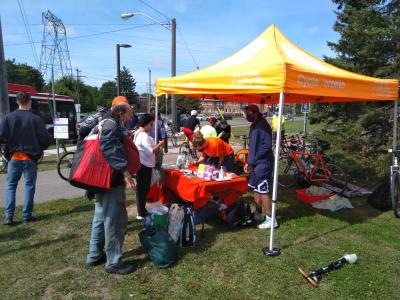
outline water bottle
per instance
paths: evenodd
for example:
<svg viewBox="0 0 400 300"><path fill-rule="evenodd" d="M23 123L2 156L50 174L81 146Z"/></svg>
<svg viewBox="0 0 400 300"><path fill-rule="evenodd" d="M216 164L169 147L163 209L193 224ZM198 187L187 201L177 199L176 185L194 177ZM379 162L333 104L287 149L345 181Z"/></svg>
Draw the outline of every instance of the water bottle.
<svg viewBox="0 0 400 300"><path fill-rule="evenodd" d="M184 166L186 170L189 166L189 160L187 157L185 160L185 165Z"/></svg>

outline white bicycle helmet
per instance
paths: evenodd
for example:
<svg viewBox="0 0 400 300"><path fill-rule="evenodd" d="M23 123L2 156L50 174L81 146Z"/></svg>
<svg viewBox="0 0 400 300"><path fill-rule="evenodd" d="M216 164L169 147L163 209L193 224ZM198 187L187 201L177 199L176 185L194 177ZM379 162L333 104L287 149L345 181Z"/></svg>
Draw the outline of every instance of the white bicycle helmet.
<svg viewBox="0 0 400 300"><path fill-rule="evenodd" d="M198 114L197 110L192 110L191 112L191 116L196 116Z"/></svg>

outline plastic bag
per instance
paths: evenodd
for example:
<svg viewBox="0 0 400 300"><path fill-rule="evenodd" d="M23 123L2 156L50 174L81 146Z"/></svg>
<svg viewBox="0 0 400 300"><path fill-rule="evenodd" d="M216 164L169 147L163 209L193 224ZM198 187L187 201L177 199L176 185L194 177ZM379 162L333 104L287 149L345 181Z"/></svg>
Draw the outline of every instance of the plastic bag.
<svg viewBox="0 0 400 300"><path fill-rule="evenodd" d="M178 242L179 238L181 224L184 216L184 209L177 204L175 203L171 205L168 216L168 232L172 239L176 242Z"/></svg>

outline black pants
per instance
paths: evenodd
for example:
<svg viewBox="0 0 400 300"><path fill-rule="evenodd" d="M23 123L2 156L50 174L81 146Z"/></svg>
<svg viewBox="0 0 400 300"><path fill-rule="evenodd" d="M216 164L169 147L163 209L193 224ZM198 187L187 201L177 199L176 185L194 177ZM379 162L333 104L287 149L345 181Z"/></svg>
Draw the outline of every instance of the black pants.
<svg viewBox="0 0 400 300"><path fill-rule="evenodd" d="M152 168L147 167L143 165L142 166L138 173L137 174L137 191L136 195L137 209L138 215L143 216L147 215L147 211L145 207L146 203L146 197L150 189L151 185L152 172Z"/></svg>
<svg viewBox="0 0 400 300"><path fill-rule="evenodd" d="M234 170L234 156L232 153L224 158L224 163L221 165L224 166L227 172L233 172ZM215 166L218 166L219 161L219 157L209 157L206 161L207 164L211 164Z"/></svg>

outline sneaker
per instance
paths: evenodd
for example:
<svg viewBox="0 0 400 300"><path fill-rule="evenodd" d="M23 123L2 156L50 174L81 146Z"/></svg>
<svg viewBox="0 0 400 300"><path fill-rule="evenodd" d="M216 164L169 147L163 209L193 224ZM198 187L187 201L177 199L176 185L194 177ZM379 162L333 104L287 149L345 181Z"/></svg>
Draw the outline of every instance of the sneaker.
<svg viewBox="0 0 400 300"><path fill-rule="evenodd" d="M260 224L258 226L259 229L270 229L271 227L271 218L268 216L266 216L264 222L263 222ZM279 227L278 226L276 219L275 218L274 227L275 228Z"/></svg>
<svg viewBox="0 0 400 300"><path fill-rule="evenodd" d="M95 193L89 191L85 191L85 195L84 197L89 200L91 201L92 200L95 198Z"/></svg>
<svg viewBox="0 0 400 300"><path fill-rule="evenodd" d="M137 215L136 218L136 220L142 220L145 218L139 215Z"/></svg>
<svg viewBox="0 0 400 300"><path fill-rule="evenodd" d="M120 275L126 275L133 272L134 270L134 265L132 264L124 263L124 262L114 267L109 267L104 270L108 273Z"/></svg>
<svg viewBox="0 0 400 300"><path fill-rule="evenodd" d="M37 221L37 218L33 216L32 216L27 219L25 219L21 222L24 224L26 224L30 222L34 222Z"/></svg>
<svg viewBox="0 0 400 300"><path fill-rule="evenodd" d="M86 262L86 266L89 267L93 267L101 264L106 262L107 261L107 257L105 253L103 252L101 257L98 260L90 262Z"/></svg>
<svg viewBox="0 0 400 300"><path fill-rule="evenodd" d="M5 225L9 225L9 226L13 225L13 217L9 216L6 216L4 219L3 224Z"/></svg>

